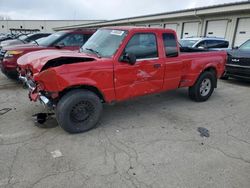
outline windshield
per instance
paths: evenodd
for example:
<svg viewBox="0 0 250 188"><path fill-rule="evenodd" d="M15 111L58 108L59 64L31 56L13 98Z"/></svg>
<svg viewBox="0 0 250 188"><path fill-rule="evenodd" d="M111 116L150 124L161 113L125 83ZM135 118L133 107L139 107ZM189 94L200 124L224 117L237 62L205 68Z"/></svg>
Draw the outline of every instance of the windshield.
<svg viewBox="0 0 250 188"><path fill-rule="evenodd" d="M49 46L51 45L67 33L64 32L57 32L53 34L48 36L49 37L42 38L41 40L37 40L38 44L42 46Z"/></svg>
<svg viewBox="0 0 250 188"><path fill-rule="evenodd" d="M92 35L92 37L81 47L80 52L89 53L94 53L98 56L103 57L111 57L115 54L121 43L127 34L127 32L126 31L118 30L105 29L101 29Z"/></svg>
<svg viewBox="0 0 250 188"><path fill-rule="evenodd" d="M240 46L239 49L244 50L250 50L250 40L247 41Z"/></svg>
<svg viewBox="0 0 250 188"><path fill-rule="evenodd" d="M46 37L42 37L44 38L40 38L35 41L31 41L30 43L32 44L36 44L40 45L40 43L44 42L42 41L46 39Z"/></svg>
<svg viewBox="0 0 250 188"><path fill-rule="evenodd" d="M184 40L180 40L179 42L182 47L193 47L194 44L198 42L198 40L188 40L182 39Z"/></svg>

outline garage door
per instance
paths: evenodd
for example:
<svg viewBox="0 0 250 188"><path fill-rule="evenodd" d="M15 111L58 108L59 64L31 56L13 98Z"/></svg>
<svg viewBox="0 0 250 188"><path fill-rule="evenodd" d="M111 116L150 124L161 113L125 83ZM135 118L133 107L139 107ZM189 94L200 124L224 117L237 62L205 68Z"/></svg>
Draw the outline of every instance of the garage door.
<svg viewBox="0 0 250 188"><path fill-rule="evenodd" d="M247 40L250 39L250 18L241 18L240 20L239 18L238 26L236 32L236 36L234 46L239 46Z"/></svg>
<svg viewBox="0 0 250 188"><path fill-rule="evenodd" d="M165 24L165 26L163 26L167 29L172 29L176 31L177 31L177 26L179 25L175 24Z"/></svg>
<svg viewBox="0 0 250 188"><path fill-rule="evenodd" d="M198 35L199 26L199 22L187 22L189 23L184 23L183 27L184 25L182 36L182 38L191 37L197 37Z"/></svg>
<svg viewBox="0 0 250 188"><path fill-rule="evenodd" d="M149 27L156 28L162 28L162 24L149 24Z"/></svg>
<svg viewBox="0 0 250 188"><path fill-rule="evenodd" d="M137 27L148 27L148 25L140 24L142 25L134 25Z"/></svg>
<svg viewBox="0 0 250 188"><path fill-rule="evenodd" d="M228 21L229 20L218 20L214 21L208 21L207 23L206 36L213 37L218 37L225 38L227 29Z"/></svg>

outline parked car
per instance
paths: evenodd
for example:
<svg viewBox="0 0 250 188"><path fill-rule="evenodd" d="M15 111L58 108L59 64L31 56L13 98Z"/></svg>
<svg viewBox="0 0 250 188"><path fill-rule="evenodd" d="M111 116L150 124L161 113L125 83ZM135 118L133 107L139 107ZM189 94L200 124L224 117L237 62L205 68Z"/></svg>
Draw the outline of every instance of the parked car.
<svg viewBox="0 0 250 188"><path fill-rule="evenodd" d="M228 50L228 59L226 65L225 73L223 77L221 78L226 79L227 79L230 77L243 79L250 80L250 39L244 43L239 47L237 47L231 50Z"/></svg>
<svg viewBox="0 0 250 188"><path fill-rule="evenodd" d="M1 48L12 45L25 44L29 43L38 39L41 38L49 36L52 33L32 33L34 34L22 35L15 39L2 41L0 44L0 48Z"/></svg>
<svg viewBox="0 0 250 188"><path fill-rule="evenodd" d="M24 34L15 35L11 34L5 34L0 37L0 42L4 41L9 40L15 39ZM0 46L0 48L1 48L1 47Z"/></svg>
<svg viewBox="0 0 250 188"><path fill-rule="evenodd" d="M5 47L1 50L0 55L0 65L2 72L8 76L9 77L15 79L17 79L17 59L21 56L29 52L47 49L55 49L59 50L63 49L74 50L79 50L80 46L82 46L95 31L96 30L70 30L66 31L63 31L57 32L47 37L32 43L28 44L11 46L9 47Z"/></svg>
<svg viewBox="0 0 250 188"><path fill-rule="evenodd" d="M83 46L79 52L45 50L37 52L32 52L21 57L18 60L20 79L26 83L30 89L29 97L33 101L39 100L49 107L55 109L56 117L59 124L63 129L71 133L76 133L86 131L94 127L101 115L102 109L102 103L112 103L126 100L134 97L171 90L183 87L189 87L189 95L191 99L199 102L206 101L212 94L217 85L217 79L223 74L227 55L225 51L216 51L192 53L180 53L175 31L167 29L128 27L114 27L99 29Z"/></svg>
<svg viewBox="0 0 250 188"><path fill-rule="evenodd" d="M229 46L229 42L226 40L222 38L210 37L188 37L190 38L185 38L180 40L179 42L182 47L196 48L205 49L215 49L213 50L220 49L227 49Z"/></svg>

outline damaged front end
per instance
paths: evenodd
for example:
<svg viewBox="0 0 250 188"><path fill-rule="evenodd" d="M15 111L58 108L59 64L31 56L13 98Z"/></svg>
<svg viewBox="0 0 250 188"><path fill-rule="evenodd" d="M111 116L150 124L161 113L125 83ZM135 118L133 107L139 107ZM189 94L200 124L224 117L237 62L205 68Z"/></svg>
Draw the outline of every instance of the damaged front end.
<svg viewBox="0 0 250 188"><path fill-rule="evenodd" d="M26 70L26 74L19 72L19 80L23 83L24 87L28 88L29 92L29 99L32 101L37 102L35 101L40 101L41 103L42 104L50 109L54 109L55 105L54 101L51 99L48 93L41 90L42 89L40 85L34 81L29 72L27 71Z"/></svg>
<svg viewBox="0 0 250 188"><path fill-rule="evenodd" d="M73 64L77 64L85 62L92 62L96 60L95 58L78 53L74 52L64 52L58 51L42 50L44 51L32 52L24 55L18 59L18 66L19 78L23 83L29 90L29 96L30 100L35 102L40 101L44 105L51 109L55 108L59 98L59 93L64 89L64 85L68 85L66 80L60 76L63 75L68 74L69 70L78 71L78 67L75 68L75 70L69 68L69 66Z"/></svg>

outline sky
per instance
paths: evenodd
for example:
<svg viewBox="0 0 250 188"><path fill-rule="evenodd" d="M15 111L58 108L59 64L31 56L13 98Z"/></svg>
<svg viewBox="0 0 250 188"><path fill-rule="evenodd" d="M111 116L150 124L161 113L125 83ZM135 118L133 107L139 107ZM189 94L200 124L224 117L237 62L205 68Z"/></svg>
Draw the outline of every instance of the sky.
<svg viewBox="0 0 250 188"><path fill-rule="evenodd" d="M88 19L109 20L130 17L151 14L191 8L220 4L241 1L243 0L0 0L0 16L6 16L12 19L25 19L34 20L38 19L53 20L58 20L62 19L69 20L75 20L80 19L84 20Z"/></svg>

